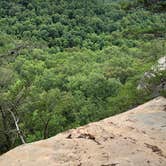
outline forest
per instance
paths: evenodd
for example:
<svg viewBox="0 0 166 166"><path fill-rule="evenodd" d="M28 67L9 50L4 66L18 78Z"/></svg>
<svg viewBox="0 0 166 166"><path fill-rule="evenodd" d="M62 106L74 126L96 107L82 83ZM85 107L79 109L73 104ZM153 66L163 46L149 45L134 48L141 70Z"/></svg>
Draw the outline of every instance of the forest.
<svg viewBox="0 0 166 166"><path fill-rule="evenodd" d="M27 143L48 138L64 131L126 111L154 97L153 92L154 87L160 84L166 77L166 72L162 71L154 78L147 80L150 84L147 89L139 90L137 87L145 72L151 70L151 67L156 64L159 58L166 55L166 0L55 0L0 0L0 141L0 153L3 153L21 144ZM165 90L161 90L158 95L166 96Z"/></svg>

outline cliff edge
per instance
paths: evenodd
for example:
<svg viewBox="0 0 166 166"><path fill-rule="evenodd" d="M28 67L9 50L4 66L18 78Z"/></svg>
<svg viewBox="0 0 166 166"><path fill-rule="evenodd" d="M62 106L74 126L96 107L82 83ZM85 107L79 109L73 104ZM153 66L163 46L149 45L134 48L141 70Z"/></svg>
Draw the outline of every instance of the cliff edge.
<svg viewBox="0 0 166 166"><path fill-rule="evenodd" d="M0 156L0 166L166 166L166 99L162 97L158 97L136 108L121 114L103 120L98 122L88 124L88 125L67 131L49 139L36 142L20 146Z"/></svg>

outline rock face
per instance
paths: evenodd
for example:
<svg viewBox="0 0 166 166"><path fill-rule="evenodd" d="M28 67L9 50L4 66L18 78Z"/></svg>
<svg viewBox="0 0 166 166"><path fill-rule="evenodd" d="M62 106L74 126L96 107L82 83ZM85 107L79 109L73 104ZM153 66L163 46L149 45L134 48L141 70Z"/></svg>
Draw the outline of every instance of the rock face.
<svg viewBox="0 0 166 166"><path fill-rule="evenodd" d="M152 86L150 82L148 81L152 78L155 78L158 73L162 71L165 71L166 73L166 56L161 57L159 60L158 60L156 65L152 66L151 70L146 72L145 72L139 83L137 87L137 90L144 90L147 91L145 90L149 91L147 90ZM166 80L164 77L162 81L159 85L155 86L153 86L153 96L157 96L159 95L159 91L164 90L166 90Z"/></svg>
<svg viewBox="0 0 166 166"><path fill-rule="evenodd" d="M20 146L8 152L0 157L0 166L166 166L166 99L162 97L159 97L127 112L103 120L98 122L88 124L88 125L67 131L51 138L33 143Z"/></svg>
<svg viewBox="0 0 166 166"><path fill-rule="evenodd" d="M153 67L153 70L156 71L161 71L166 70L166 56L164 56L159 59L156 67Z"/></svg>

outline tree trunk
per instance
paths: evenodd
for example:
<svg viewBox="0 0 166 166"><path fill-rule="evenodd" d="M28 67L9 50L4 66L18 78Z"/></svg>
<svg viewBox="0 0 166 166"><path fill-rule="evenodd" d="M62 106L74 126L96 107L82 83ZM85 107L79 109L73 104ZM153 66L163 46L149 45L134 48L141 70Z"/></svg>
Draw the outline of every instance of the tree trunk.
<svg viewBox="0 0 166 166"><path fill-rule="evenodd" d="M23 144L25 144L26 143L22 134L18 125L19 120L17 119L12 111L9 111L11 114L15 124L16 130L18 134L18 136L19 136L22 143Z"/></svg>
<svg viewBox="0 0 166 166"><path fill-rule="evenodd" d="M50 120L48 119L44 127L43 136L44 139L48 138L48 125Z"/></svg>

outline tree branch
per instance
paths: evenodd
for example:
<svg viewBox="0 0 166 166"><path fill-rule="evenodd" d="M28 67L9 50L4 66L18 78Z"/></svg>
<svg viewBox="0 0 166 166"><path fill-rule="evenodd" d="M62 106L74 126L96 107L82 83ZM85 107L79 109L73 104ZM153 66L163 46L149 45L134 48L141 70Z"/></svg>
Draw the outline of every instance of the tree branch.
<svg viewBox="0 0 166 166"><path fill-rule="evenodd" d="M11 114L15 124L16 130L19 136L22 143L23 144L25 144L26 143L21 132L18 124L18 120L15 116L13 112L10 110L9 111Z"/></svg>

